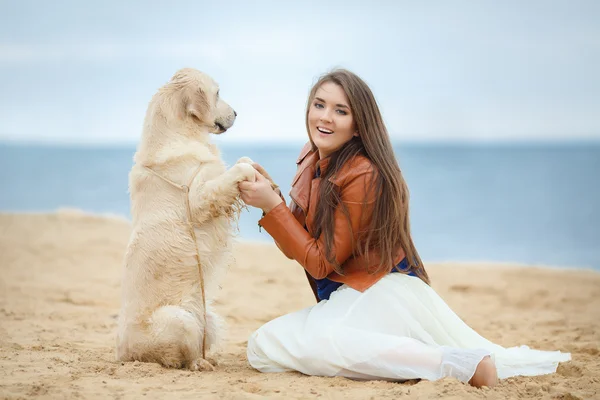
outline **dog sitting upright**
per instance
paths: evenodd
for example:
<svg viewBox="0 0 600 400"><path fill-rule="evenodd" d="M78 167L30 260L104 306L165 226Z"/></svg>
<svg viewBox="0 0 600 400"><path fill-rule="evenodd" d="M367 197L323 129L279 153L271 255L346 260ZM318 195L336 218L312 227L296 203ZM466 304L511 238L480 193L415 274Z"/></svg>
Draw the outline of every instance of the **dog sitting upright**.
<svg viewBox="0 0 600 400"><path fill-rule="evenodd" d="M236 115L233 109L220 98L218 85L207 75L192 69L181 69L154 96L148 106L141 139L129 178L133 228L126 253L122 287L122 299L117 338L117 358L122 361L156 362L168 367L204 370L214 368L206 359L205 353L219 336L220 319L209 306L215 295L219 273L223 272L232 261L233 220L239 215L240 207L238 183L245 180L255 181L255 172L251 160L244 157L227 170L215 145L210 143L210 133L224 133L234 122Z"/></svg>

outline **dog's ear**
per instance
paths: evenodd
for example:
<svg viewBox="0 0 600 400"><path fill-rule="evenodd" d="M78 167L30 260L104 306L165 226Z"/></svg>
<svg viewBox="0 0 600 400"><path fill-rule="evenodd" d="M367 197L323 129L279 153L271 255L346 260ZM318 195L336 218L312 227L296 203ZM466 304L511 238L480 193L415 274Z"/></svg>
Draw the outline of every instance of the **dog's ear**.
<svg viewBox="0 0 600 400"><path fill-rule="evenodd" d="M202 123L206 122L208 115L210 105L209 104L207 96L201 88L187 92L187 96L184 96L184 108L185 112L198 122Z"/></svg>

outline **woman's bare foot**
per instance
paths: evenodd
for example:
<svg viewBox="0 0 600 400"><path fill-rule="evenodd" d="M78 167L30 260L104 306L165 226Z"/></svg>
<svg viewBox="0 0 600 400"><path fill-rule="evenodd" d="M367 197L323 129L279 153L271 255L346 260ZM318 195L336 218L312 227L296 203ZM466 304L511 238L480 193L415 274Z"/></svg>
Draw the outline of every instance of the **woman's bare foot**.
<svg viewBox="0 0 600 400"><path fill-rule="evenodd" d="M478 365L474 374L469 383L470 384L475 387L480 388L483 386L491 387L496 386L498 382L497 371L495 365L490 356L485 356L482 360Z"/></svg>

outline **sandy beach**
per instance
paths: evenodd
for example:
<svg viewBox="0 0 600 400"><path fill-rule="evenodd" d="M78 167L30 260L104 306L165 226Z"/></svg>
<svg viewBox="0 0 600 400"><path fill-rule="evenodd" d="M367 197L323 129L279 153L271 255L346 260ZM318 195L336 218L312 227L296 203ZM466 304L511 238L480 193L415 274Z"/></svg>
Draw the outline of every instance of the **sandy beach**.
<svg viewBox="0 0 600 400"><path fill-rule="evenodd" d="M309 377L298 373L263 374L251 369L246 360L246 341L252 331L273 318L312 305L314 301L301 267L286 258L271 244L239 242L236 246L236 261L227 274L216 306L230 327L223 345L213 356L219 363L216 372L195 372L165 369L156 364L116 362L114 352L116 320L120 299L120 274L125 247L129 238L130 224L125 218L89 215L74 211L61 211L51 214L0 214L0 397L9 399L26 398L205 398L246 399L276 398L371 399L407 397L414 399L444 398L455 399L514 399L529 398L552 399L600 399L600 274L594 271L477 263L453 263L427 264L433 287L470 326L491 340L505 346L526 345L539 349L571 352L573 360L560 366L556 374L537 377L520 377L504 380L494 389L475 389L452 379L399 383L377 381L361 382L340 378Z"/></svg>

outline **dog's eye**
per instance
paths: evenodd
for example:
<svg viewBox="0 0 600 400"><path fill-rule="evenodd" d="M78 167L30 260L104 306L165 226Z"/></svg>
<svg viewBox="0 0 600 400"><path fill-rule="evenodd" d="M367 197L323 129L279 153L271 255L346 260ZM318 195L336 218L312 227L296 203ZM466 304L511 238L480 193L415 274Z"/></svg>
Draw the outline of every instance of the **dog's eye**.
<svg viewBox="0 0 600 400"><path fill-rule="evenodd" d="M218 99L220 94L220 90L218 90L216 94L216 98Z"/></svg>

